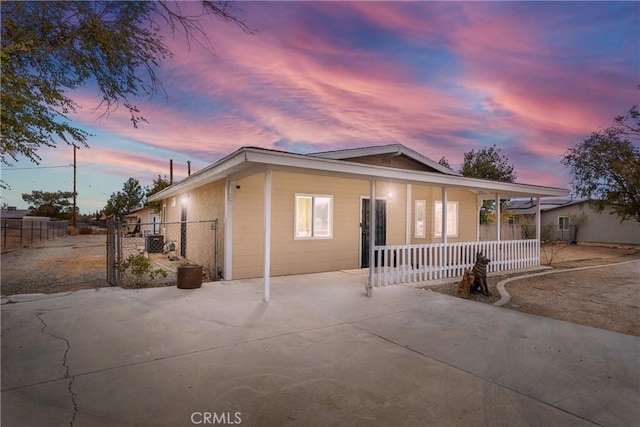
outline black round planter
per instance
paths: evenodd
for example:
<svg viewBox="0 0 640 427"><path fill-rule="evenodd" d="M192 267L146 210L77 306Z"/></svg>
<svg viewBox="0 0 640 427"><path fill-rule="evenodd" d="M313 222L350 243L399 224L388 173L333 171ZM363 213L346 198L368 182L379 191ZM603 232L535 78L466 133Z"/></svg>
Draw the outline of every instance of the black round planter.
<svg viewBox="0 0 640 427"><path fill-rule="evenodd" d="M185 265L177 267L177 287L181 289L193 289L200 288L202 284L202 280L203 270L202 266L198 265Z"/></svg>

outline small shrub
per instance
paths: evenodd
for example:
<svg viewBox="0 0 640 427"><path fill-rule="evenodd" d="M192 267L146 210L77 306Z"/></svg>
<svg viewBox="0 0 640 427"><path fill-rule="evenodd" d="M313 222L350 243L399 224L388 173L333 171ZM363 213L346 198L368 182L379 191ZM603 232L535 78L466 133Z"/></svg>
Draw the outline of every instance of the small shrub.
<svg viewBox="0 0 640 427"><path fill-rule="evenodd" d="M93 230L89 227L81 227L83 228L79 228L78 233L81 235L89 235L93 234Z"/></svg>
<svg viewBox="0 0 640 427"><path fill-rule="evenodd" d="M545 261L545 265L551 266L557 254L568 246L561 242L550 242L548 243L541 244L542 255L543 255Z"/></svg>
<svg viewBox="0 0 640 427"><path fill-rule="evenodd" d="M122 263L119 268L124 273L129 274L132 278L131 288L139 288L145 286L145 275L150 280L160 277L167 278L167 272L162 269L153 269L152 266L147 257L142 254L131 254Z"/></svg>

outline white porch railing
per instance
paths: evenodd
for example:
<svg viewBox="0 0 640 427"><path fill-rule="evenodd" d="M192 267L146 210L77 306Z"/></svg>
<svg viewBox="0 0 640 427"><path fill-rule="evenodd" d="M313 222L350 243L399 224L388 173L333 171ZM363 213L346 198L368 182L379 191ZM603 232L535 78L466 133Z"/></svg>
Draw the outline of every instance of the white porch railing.
<svg viewBox="0 0 640 427"><path fill-rule="evenodd" d="M488 266L488 272L505 271L538 266L540 253L538 239L528 240L489 241L442 243L406 245L396 245L374 246L374 252L375 264L372 272L375 286L384 286L392 284L427 281L462 276L465 268L470 268L474 265L477 253L481 252L492 261Z"/></svg>

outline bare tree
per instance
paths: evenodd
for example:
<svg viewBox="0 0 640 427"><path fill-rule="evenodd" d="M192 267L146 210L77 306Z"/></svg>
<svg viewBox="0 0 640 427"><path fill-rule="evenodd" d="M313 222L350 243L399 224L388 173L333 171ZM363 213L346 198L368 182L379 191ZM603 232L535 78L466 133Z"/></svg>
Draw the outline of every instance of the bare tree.
<svg viewBox="0 0 640 427"><path fill-rule="evenodd" d="M39 147L54 146L60 142L88 147L89 134L72 123L67 116L81 106L73 99L73 91L88 84L95 84L102 98L99 107L105 115L122 104L129 112L132 124L136 127L145 120L133 99L143 95L152 95L163 89L156 72L161 62L173 55L162 39L162 30L168 28L175 34L182 33L189 47L194 41L210 48L211 42L207 35L207 27L212 18L234 24L247 34L255 32L241 17L241 11L228 2L200 1L198 10L193 10L199 3L172 1L76 1L38 2L2 1L2 35L0 56L2 76L2 88L0 92L1 136L0 162L6 164L23 156L36 163L41 160L37 153Z"/></svg>

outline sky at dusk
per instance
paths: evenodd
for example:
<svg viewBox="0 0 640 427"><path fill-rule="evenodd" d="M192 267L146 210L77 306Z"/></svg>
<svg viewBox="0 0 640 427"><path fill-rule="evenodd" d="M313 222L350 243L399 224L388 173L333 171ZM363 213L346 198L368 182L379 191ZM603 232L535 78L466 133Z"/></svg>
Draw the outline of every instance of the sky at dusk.
<svg viewBox="0 0 640 427"><path fill-rule="evenodd" d="M106 116L95 110L99 96L90 86L72 95L84 108L72 117L79 126L91 133L89 149L78 149L78 203L81 213L92 213L102 208L111 194L119 190L130 176L149 186L155 177L169 174L169 159L173 159L175 180L186 177L186 162L190 159L193 173L245 145L303 153L394 143L401 143L436 161L445 156L456 170L465 152L495 144L514 166L520 183L569 188L569 175L559 160L568 147L584 140L590 133L611 126L614 116L626 113L640 98L640 2L237 2L247 23L259 31L249 36L233 25L216 20L206 21L212 52L194 43L188 50L184 37L167 35L166 42L176 56L162 63L158 71L165 92L135 101L149 123L134 129L123 107ZM2 179L12 188L2 191L2 203L27 208L20 195L33 191L73 190L73 147L60 145L55 149L41 149L41 166L23 160L2 169Z"/></svg>

